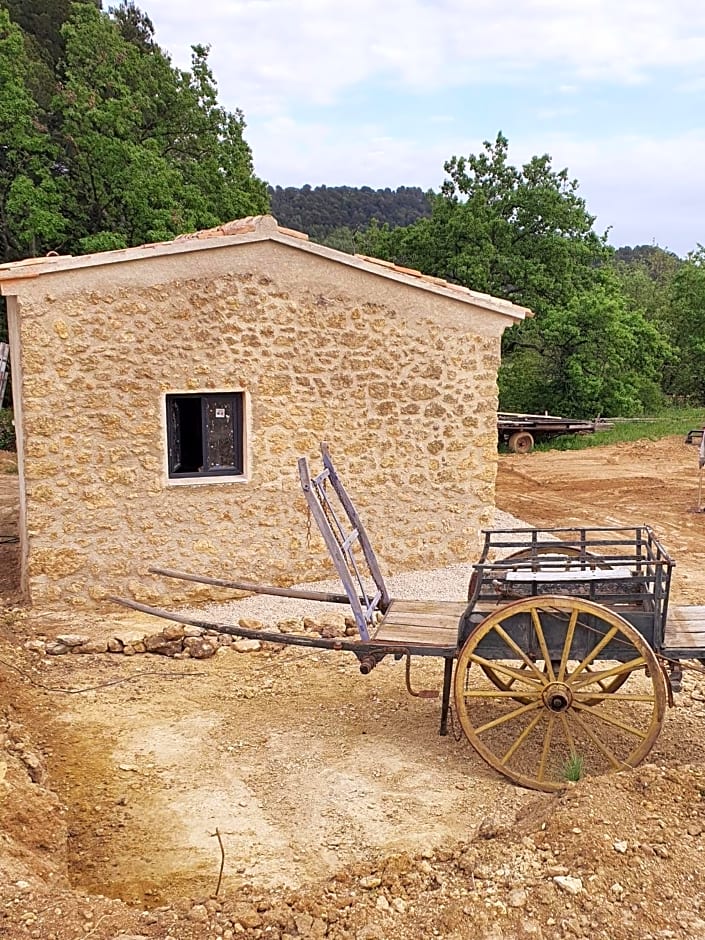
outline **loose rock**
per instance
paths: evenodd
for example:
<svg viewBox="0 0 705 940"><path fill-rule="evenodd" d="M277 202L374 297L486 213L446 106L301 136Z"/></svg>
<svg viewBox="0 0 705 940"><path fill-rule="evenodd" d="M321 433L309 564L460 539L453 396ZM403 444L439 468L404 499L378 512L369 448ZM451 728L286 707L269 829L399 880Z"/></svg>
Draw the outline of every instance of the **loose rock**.
<svg viewBox="0 0 705 940"><path fill-rule="evenodd" d="M572 895L577 895L583 891L583 884L581 879L577 877L558 875L553 877L553 881L563 890Z"/></svg>

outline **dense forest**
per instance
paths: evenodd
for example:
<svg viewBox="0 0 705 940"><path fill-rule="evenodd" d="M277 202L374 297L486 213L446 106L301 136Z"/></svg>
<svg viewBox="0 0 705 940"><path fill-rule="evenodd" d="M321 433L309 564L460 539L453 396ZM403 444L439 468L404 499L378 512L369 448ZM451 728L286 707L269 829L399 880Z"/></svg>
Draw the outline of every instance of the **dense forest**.
<svg viewBox="0 0 705 940"><path fill-rule="evenodd" d="M416 187L400 187L395 190L342 186L331 187L307 185L301 188L275 186L268 189L272 213L282 225L305 232L313 239L347 251L354 251L356 235L367 228L373 221L393 227L405 226L431 214L431 195Z"/></svg>
<svg viewBox="0 0 705 940"><path fill-rule="evenodd" d="M156 42L151 18L128 0L105 12L98 0L0 0L0 263L53 251L81 253L154 241L270 209L281 222L337 249L377 256L530 307L536 316L505 332L499 381L501 410L564 413L575 417L647 414L672 401L705 405L705 251L700 245L683 260L655 245L612 249L600 234L575 181L545 153L517 167L510 161L508 140L501 132L474 154L450 157L441 169L446 176L437 193L410 187L380 190L342 186L269 187L255 175L242 112L221 108L205 45L194 45L191 69L179 70ZM5 328L0 308L0 340Z"/></svg>

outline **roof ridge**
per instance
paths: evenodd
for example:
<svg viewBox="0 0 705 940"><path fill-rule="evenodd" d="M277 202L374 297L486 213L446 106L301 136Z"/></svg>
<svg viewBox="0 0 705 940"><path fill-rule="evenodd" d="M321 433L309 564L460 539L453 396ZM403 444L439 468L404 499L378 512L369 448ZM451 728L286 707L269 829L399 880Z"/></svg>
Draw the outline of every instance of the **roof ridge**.
<svg viewBox="0 0 705 940"><path fill-rule="evenodd" d="M85 255L59 255L53 252L45 257L25 259L0 265L0 280L7 281L36 277L51 271L59 263L65 263L64 270L98 264L135 260L149 256L148 251L162 249L163 253L188 250L188 244L205 248L204 242L210 239L226 239L244 236L256 236L243 241L272 240L311 252L336 262L352 265L373 274L398 275L408 284L426 289L443 291L468 301L480 301L482 306L499 313L520 319L531 314L530 310L503 298L495 297L394 262L361 254L352 255L309 240L308 234L279 225L272 214L262 214L229 221L213 227L179 235L170 240ZM41 271L43 265L48 266L49 270Z"/></svg>

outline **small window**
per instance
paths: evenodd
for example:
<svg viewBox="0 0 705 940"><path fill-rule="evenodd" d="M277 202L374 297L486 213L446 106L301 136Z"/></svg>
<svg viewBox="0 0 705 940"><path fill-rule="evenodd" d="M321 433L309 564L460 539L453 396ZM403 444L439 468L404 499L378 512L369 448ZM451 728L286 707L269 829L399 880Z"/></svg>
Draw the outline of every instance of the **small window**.
<svg viewBox="0 0 705 940"><path fill-rule="evenodd" d="M243 392L231 393L185 394L166 395L169 478L232 475L242 475L244 471L243 454Z"/></svg>

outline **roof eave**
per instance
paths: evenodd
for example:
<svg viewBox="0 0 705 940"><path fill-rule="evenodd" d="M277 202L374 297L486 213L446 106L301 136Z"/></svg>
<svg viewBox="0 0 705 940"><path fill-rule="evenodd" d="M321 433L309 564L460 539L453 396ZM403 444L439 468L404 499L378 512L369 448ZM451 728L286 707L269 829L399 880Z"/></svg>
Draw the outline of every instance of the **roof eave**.
<svg viewBox="0 0 705 940"><path fill-rule="evenodd" d="M15 294L20 283L48 274L61 273L77 269L138 261L266 241L272 241L373 275L391 280L403 285L422 290L483 309L509 319L515 323L533 315L531 310L459 285L451 285L442 280L377 259L370 259L362 255L350 255L308 240L304 234L268 224L266 228L256 226L238 233L199 237L198 233L179 237L170 242L162 242L88 255L48 257L17 262L0 271L0 295Z"/></svg>

